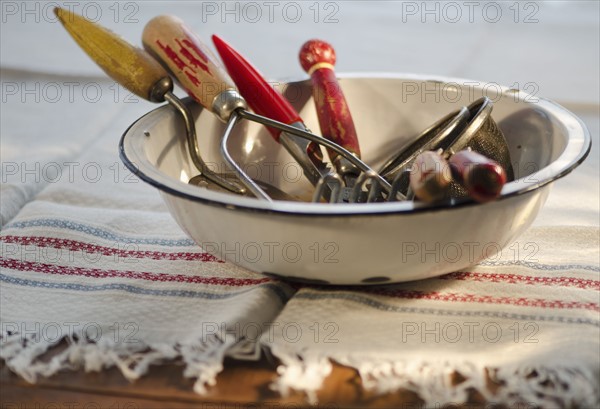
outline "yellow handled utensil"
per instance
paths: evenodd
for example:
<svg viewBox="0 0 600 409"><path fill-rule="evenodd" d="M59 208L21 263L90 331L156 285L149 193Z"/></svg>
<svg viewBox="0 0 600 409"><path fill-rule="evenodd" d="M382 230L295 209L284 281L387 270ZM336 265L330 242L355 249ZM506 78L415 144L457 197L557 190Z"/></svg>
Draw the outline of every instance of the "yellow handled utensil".
<svg viewBox="0 0 600 409"><path fill-rule="evenodd" d="M113 32L72 12L59 8L55 8L55 13L65 28L78 44L106 73L110 77L138 96L151 102L159 103L167 100L182 115L186 128L188 147L193 162L206 182L206 187L212 190L228 191L240 194L246 194L246 189L226 179L210 170L202 159L197 140L195 126L191 113L187 107L178 97L173 94L173 81L163 67L145 51L132 45Z"/></svg>

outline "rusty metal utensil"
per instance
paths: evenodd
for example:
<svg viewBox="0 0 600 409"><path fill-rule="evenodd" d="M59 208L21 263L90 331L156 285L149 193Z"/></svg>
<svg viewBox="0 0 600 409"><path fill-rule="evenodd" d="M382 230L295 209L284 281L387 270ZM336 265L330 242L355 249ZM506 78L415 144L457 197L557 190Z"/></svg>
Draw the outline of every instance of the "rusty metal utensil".
<svg viewBox="0 0 600 409"><path fill-rule="evenodd" d="M391 182L394 191L398 191L407 195L411 198L409 192L409 178L413 163L420 154L427 151L435 151L447 148L455 136L465 128L469 120L469 111L467 107L463 107L460 109L452 112L439 120L419 134L415 139L403 148L394 156L387 161L380 169L380 174L386 179Z"/></svg>
<svg viewBox="0 0 600 409"><path fill-rule="evenodd" d="M417 156L424 151L442 149L445 155L450 157L454 153L470 148L474 151L498 163L505 169L507 181L511 181L515 178L505 137L491 116L493 105L492 101L486 97L482 97L465 107L451 113L438 121L419 135L415 140L389 160L380 170L380 174L385 178L392 181L393 188L407 194L409 187L409 176L411 165ZM468 197L469 195L466 189L456 182L452 182L448 191L450 197Z"/></svg>

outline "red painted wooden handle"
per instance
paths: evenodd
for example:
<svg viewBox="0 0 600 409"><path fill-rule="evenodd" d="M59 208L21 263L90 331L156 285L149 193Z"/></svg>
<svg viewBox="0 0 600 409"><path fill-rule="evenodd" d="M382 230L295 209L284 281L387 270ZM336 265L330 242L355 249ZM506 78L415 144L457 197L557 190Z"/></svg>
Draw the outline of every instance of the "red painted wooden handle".
<svg viewBox="0 0 600 409"><path fill-rule="evenodd" d="M335 51L331 45L321 40L309 40L302 47L299 54L300 63L305 71L311 76L313 97L315 102L321 131L324 137L340 145L360 157L360 149L357 135L353 120L345 97L335 75L334 66L336 59ZM336 157L338 153L328 151L332 160Z"/></svg>
<svg viewBox="0 0 600 409"><path fill-rule="evenodd" d="M192 98L209 110L213 112L213 104L216 98L222 91L234 89L233 82L224 69L218 62L217 58L192 30L187 27L182 20L174 16L163 15L154 18L147 23L143 31L142 41L145 49L167 68Z"/></svg>
<svg viewBox="0 0 600 409"><path fill-rule="evenodd" d="M254 112L258 114L286 124L290 124L302 121L298 113L291 105L272 85L268 83L258 71L240 54L232 47L218 36L212 35L213 42L229 74L237 86L240 93L245 99ZM278 140L281 131L273 128L268 128L275 139Z"/></svg>
<svg viewBox="0 0 600 409"><path fill-rule="evenodd" d="M463 150L451 156L448 161L454 178L466 188L469 193L470 197L479 202L487 202L495 199L499 196L502 189L507 180L506 172L501 165L485 156L473 151L467 150Z"/></svg>

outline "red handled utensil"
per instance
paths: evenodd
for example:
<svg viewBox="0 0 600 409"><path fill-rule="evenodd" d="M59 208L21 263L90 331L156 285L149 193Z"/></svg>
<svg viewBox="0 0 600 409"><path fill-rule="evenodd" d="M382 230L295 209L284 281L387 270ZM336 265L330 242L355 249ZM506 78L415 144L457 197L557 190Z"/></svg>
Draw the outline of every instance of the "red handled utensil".
<svg viewBox="0 0 600 409"><path fill-rule="evenodd" d="M307 128L297 112L285 98L270 85L256 69L232 47L219 37L213 34L213 41L227 70L241 93L246 99L250 107L258 114L288 124L292 127L306 132ZM321 189L325 198L331 201L339 201L331 198L332 192L338 189L331 170L323 160L321 152L309 140L299 137L297 133L268 128L276 141L281 143L302 167L305 175L313 185L318 186L317 192ZM389 193L392 188L389 183L356 156L346 147L342 147L344 153L341 157L359 170L364 173L365 177L376 181L381 188ZM341 146L336 143L329 146L324 143L320 143L328 148ZM343 153L339 149L335 149L334 155Z"/></svg>
<svg viewBox="0 0 600 409"><path fill-rule="evenodd" d="M336 53L332 46L323 40L308 40L300 49L299 58L301 65L311 78L313 98L315 102L320 128L323 136L339 144L360 158L360 151L358 137L348 105L342 90L337 80L334 70L334 66L336 62ZM360 171L350 164L349 169L339 164L342 159L334 152L328 151L329 155L337 170L343 177L348 173L358 176Z"/></svg>
<svg viewBox="0 0 600 409"><path fill-rule="evenodd" d="M299 51L299 60L301 65L311 78L313 99L315 104L321 132L324 137L340 145L360 158L360 148L357 134L348 104L335 74L334 67L336 60L336 54L334 49L329 43L316 39L306 41ZM328 150L329 156L337 172L343 179L347 188L354 188L361 171L345 158L341 157L332 151ZM350 191L346 190L344 198L358 200L357 196L349 195ZM354 192L358 193L363 186L358 186Z"/></svg>
<svg viewBox="0 0 600 409"><path fill-rule="evenodd" d="M496 199L500 194L503 187L507 180L507 176L503 166L481 154L468 149L456 153L451 156L448 161L454 179L468 191L470 197L479 202L487 202Z"/></svg>

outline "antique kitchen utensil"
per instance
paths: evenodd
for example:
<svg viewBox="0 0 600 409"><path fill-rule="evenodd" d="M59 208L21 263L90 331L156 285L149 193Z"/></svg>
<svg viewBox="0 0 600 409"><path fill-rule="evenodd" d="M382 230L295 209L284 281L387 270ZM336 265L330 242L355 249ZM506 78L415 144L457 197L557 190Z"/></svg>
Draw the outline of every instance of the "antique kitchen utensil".
<svg viewBox="0 0 600 409"><path fill-rule="evenodd" d="M379 172L383 177L392 182L393 187L403 193L408 194L410 172L412 164L421 153L428 151L434 151L447 148L452 141L466 126L469 120L469 111L467 107L463 107L458 110L454 111L440 119L419 134L415 139L410 141L409 144L402 148L382 166Z"/></svg>
<svg viewBox="0 0 600 409"><path fill-rule="evenodd" d="M304 131L308 130L297 112L281 94L275 90L245 58L218 36L213 35L213 41L222 60L234 82L251 107L256 113L290 125L294 128ZM319 184L319 188L323 190L323 196L332 202L339 201L330 199L332 191L331 180L338 180L329 176L332 172L323 160L322 153L309 141L305 139L300 140L295 132L283 132L269 128L269 130L275 139L279 141L301 165L307 178L315 185ZM371 193L377 186L389 194L391 190L390 184L347 149L343 149L344 154L340 155L351 165L363 172L356 184L357 188L352 190L356 196L360 190L367 180L371 181ZM337 144L329 145L322 143L326 148L341 147ZM340 149L334 149L335 153L340 154ZM324 183L318 184L321 179L325 179ZM369 197L375 197L372 193ZM334 183L333 188L338 185Z"/></svg>
<svg viewBox="0 0 600 409"><path fill-rule="evenodd" d="M468 108L471 116L469 123L464 130L454 137L445 152L447 156L452 157L455 153L465 150L471 150L479 155L466 155L478 159L476 183L465 182L462 173L456 169L465 170L456 163L454 169L455 180L451 183L449 197L468 197L481 202L492 200L497 196L496 191L501 189L506 180L514 180L514 173L508 148L505 137L491 116L493 105L492 101L487 97L483 97L470 104ZM456 160L464 160L463 153ZM466 180L473 180L476 178L470 178Z"/></svg>
<svg viewBox="0 0 600 409"><path fill-rule="evenodd" d="M470 115L469 125L455 138L446 150L451 154L469 148L500 164L504 168L508 181L514 180L514 172L510 159L510 155L506 139L494 120L491 115L493 108L493 102L487 97L482 97L471 103L468 107Z"/></svg>
<svg viewBox="0 0 600 409"><path fill-rule="evenodd" d="M508 181L514 180L514 173L506 140L503 134L491 116L493 105L491 100L485 96L478 99L466 107L443 118L427 129L407 147L402 149L384 164L379 173L388 180L394 180L394 185L399 179L400 191L404 192L408 187L408 179L407 170L418 154L426 150L443 149L446 156L450 156L456 152L469 148L503 167ZM468 197L469 193L464 187L452 181L449 193L449 197Z"/></svg>
<svg viewBox="0 0 600 409"><path fill-rule="evenodd" d="M336 53L332 46L325 41L313 39L304 43L299 52L299 60L302 67L311 77L312 85L312 94L316 109L322 136L339 144L360 158L360 148L357 134L348 104L334 72L334 66L336 62ZM351 193L361 173L359 169L346 159L338 155L334 151L328 150L328 154L337 172L343 180L346 187L342 191L343 201L351 201L360 199Z"/></svg>

